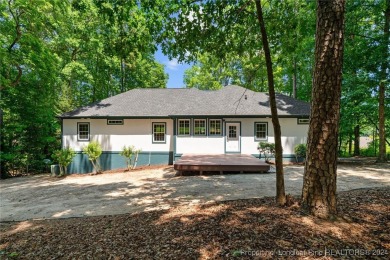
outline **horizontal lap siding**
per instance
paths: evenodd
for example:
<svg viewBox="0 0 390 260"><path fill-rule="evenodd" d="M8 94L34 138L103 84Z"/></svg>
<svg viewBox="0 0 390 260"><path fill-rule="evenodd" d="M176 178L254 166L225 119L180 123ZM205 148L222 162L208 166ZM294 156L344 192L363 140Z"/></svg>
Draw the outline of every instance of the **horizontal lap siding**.
<svg viewBox="0 0 390 260"><path fill-rule="evenodd" d="M257 146L259 142L269 142L274 143L274 132L272 123L271 118L251 118L249 119L245 119L235 120L236 121L241 121L241 147L242 145L241 153L246 154L258 154ZM294 147L300 143L306 144L307 137L308 125L297 125L297 118L280 118L281 129L282 133L282 138L283 154L288 157L294 154ZM254 140L255 133L254 126L255 122L264 122L268 123L268 136L267 140ZM230 121L228 118L226 121ZM234 119L230 120L234 121Z"/></svg>
<svg viewBox="0 0 390 260"><path fill-rule="evenodd" d="M176 153L181 154L189 153L198 154L224 154L224 140L225 140L223 136L215 137L211 137L203 136L205 137L192 136L186 137L180 136L176 136Z"/></svg>
<svg viewBox="0 0 390 260"><path fill-rule="evenodd" d="M257 146L259 142L263 141L266 142L274 142L274 132L271 118L224 118L224 127L226 122L241 122L241 154L258 154ZM197 154L205 153L212 154L221 154L225 153L225 136L176 136L176 154L192 153ZM297 144L306 143L306 137L308 129L308 125L297 125L297 118L280 118L280 121L282 129L282 136L283 154L287 157L293 157L294 153L294 148ZM255 122L267 123L268 127L268 136L266 140L255 140L254 135L255 137Z"/></svg>
<svg viewBox="0 0 390 260"><path fill-rule="evenodd" d="M118 152L122 150L123 146L133 145L138 149L142 149L142 151L173 151L173 120L169 119L124 119L124 125L107 125L107 119L63 119L63 147L69 146L76 151L82 151L83 146L87 145L89 141L77 141L77 122L90 122L90 140L98 141L101 145L104 151L114 151ZM166 123L166 143L152 143L152 122L162 122Z"/></svg>
<svg viewBox="0 0 390 260"><path fill-rule="evenodd" d="M86 155L82 154L82 148L90 142L86 141L77 141L77 122L86 122L90 123L90 140L96 140L101 144L104 152L101 157L101 163L104 170L106 170L126 167L124 158L119 154L124 145L133 145L137 148L142 150L139 156L138 165L172 164L174 156L179 156L185 153L195 153L221 154L225 153L225 136L173 136L173 120L169 119L124 119L124 125L107 125L107 119L63 119L63 147L69 146L78 153L69 168L70 173L92 172L92 166ZM249 154L258 155L257 145L260 141L254 140L254 126L255 122L264 122L268 123L268 138L264 141L274 142L274 136L272 122L270 118L224 118L224 127L226 122L241 122L241 154ZM297 144L306 143L306 138L308 129L308 125L297 125L297 118L281 118L283 154L286 159L290 158L294 161L294 148ZM166 143L152 143L152 122L162 122L166 123ZM176 147L175 155L172 153Z"/></svg>
<svg viewBox="0 0 390 260"><path fill-rule="evenodd" d="M307 138L308 128L309 124L297 124L297 118L280 118L282 137L283 154L294 154L294 149L296 145L301 144L306 144Z"/></svg>
<svg viewBox="0 0 390 260"><path fill-rule="evenodd" d="M173 120L169 119L124 119L124 125L107 125L107 119L63 119L63 138L62 143L63 147L69 146L76 151L76 155L72 162L68 168L69 173L85 173L92 172L92 165L87 156L82 153L82 148L90 142L88 141L77 141L77 122L86 122L90 123L90 141L97 141L102 145L103 152L100 158L100 162L103 170L108 170L122 168L126 168L125 158L120 155L120 152L124 146L134 145L138 149L142 150L139 156L137 166L152 165L167 165L173 163ZM152 143L152 122L162 122L166 123L166 143Z"/></svg>

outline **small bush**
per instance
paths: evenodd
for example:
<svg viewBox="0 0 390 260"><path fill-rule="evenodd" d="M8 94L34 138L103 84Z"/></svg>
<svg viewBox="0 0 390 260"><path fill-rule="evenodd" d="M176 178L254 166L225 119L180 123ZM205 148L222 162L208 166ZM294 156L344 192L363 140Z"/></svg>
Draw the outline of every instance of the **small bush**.
<svg viewBox="0 0 390 260"><path fill-rule="evenodd" d="M75 153L72 148L67 147L66 148L59 150L54 151L53 155L52 156L54 160L55 160L59 163L60 175L60 176L68 174L67 173L67 167L72 161L75 155Z"/></svg>
<svg viewBox="0 0 390 260"><path fill-rule="evenodd" d="M133 146L127 146L129 147L124 146L120 154L120 155L125 157L126 162L128 170L135 169L138 158L138 155L141 150L139 149L135 149L135 147ZM133 157L134 154L134 159Z"/></svg>
<svg viewBox="0 0 390 260"><path fill-rule="evenodd" d="M96 173L100 173L102 172L101 167L99 162L99 158L102 153L102 149L99 143L95 141L93 141L83 148L83 153L87 155L93 166L95 174Z"/></svg>
<svg viewBox="0 0 390 260"><path fill-rule="evenodd" d="M301 158L305 159L306 157L306 153L307 149L305 144L300 144L296 145L294 149L296 160L298 163L298 159Z"/></svg>
<svg viewBox="0 0 390 260"><path fill-rule="evenodd" d="M261 157L261 154L263 154L266 162L269 162L269 159L270 157L275 155L275 144L273 143L265 142L261 142L258 145L258 149Z"/></svg>

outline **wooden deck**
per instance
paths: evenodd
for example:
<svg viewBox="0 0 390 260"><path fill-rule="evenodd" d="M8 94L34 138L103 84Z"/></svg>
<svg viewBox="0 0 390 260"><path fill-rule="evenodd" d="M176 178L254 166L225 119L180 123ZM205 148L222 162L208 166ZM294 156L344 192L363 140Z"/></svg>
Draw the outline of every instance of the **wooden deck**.
<svg viewBox="0 0 390 260"><path fill-rule="evenodd" d="M248 172L268 172L270 168L268 164L256 158L251 155L237 154L229 154L211 155L203 154L205 155L193 154L183 154L181 158L174 163L174 169L180 173L186 171L199 171L201 175L204 172L219 172L221 175L224 172L241 172L239 173Z"/></svg>

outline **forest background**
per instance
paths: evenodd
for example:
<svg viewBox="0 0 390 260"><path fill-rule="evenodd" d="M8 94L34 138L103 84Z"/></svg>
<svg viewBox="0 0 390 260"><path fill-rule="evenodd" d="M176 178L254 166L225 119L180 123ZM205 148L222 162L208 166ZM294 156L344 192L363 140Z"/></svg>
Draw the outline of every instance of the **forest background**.
<svg viewBox="0 0 390 260"><path fill-rule="evenodd" d="M13 174L41 172L45 169L44 159L51 159L53 151L60 148L61 126L57 117L63 113L134 88L165 88L169 77L164 71L164 65L157 62L154 55L159 46L168 57L193 64L185 73L184 82L187 88L218 89L229 84L237 84L253 90L267 92L267 74L260 35L253 10L244 5L237 9L226 1L216 1L225 5L184 8L169 0L146 1L94 0L67 1L55 0L7 0L0 2L0 39L1 177ZM386 115L390 115L389 72L389 52L388 25L390 17L389 0L368 0L364 1L346 1L345 37L339 144L339 156L378 156L379 110L380 85L384 93L383 107ZM263 4L264 18L267 28L273 64L276 91L309 102L311 96L315 41L315 2L303 0L269 1ZM203 45L195 35L180 34L186 27L198 24L198 29L207 26L199 21L209 15L220 17L222 23L214 22L206 32L213 44ZM390 136L390 116L384 117L386 137ZM361 136L367 136L371 141L367 147L360 149ZM387 153L390 148L387 138Z"/></svg>

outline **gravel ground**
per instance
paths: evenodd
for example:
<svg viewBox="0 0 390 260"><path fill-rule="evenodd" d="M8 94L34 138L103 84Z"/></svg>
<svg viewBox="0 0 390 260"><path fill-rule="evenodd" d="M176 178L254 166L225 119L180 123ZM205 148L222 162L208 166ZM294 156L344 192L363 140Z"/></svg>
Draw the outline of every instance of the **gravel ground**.
<svg viewBox="0 0 390 260"><path fill-rule="evenodd" d="M72 175L65 178L58 178L42 175L14 178L0 181L0 222L9 221L19 221L33 219L49 219L75 217L110 215L165 209L182 205L192 205L222 201L253 198L258 198L275 195L275 174L238 174L191 176L176 176L174 169L170 167L162 167L130 172L106 173L99 175ZM389 164L373 164L371 165L339 165L338 170L338 191L344 191L363 188L390 187L390 169ZM297 196L301 193L303 174L303 166L285 166L285 179L286 193Z"/></svg>

